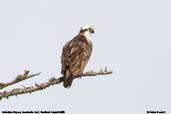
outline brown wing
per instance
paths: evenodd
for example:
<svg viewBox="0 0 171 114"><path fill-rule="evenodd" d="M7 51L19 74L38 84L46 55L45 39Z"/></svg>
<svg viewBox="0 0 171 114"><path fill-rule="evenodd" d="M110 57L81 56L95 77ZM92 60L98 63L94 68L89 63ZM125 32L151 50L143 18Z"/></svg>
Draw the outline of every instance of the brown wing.
<svg viewBox="0 0 171 114"><path fill-rule="evenodd" d="M91 42L88 42L84 36L76 36L75 38L67 43L66 44L63 49L61 60L62 66L62 70L61 72L64 76L64 87L72 86L71 85L72 81L74 76L82 74L85 67L88 62L89 59L91 55L92 50L92 46Z"/></svg>

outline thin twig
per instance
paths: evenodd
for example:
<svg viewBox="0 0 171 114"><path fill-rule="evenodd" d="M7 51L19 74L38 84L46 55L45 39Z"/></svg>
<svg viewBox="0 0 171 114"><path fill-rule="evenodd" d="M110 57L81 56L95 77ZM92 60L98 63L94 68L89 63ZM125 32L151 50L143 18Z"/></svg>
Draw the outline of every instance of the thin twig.
<svg viewBox="0 0 171 114"><path fill-rule="evenodd" d="M29 71L27 70L25 70L23 74L19 74L15 79L9 82L5 83L0 83L0 89L2 89L8 86L12 85L16 83L18 83L29 78L40 75L42 73L40 72L36 74L29 75Z"/></svg>
<svg viewBox="0 0 171 114"><path fill-rule="evenodd" d="M0 92L0 100L3 98L7 98L11 96L22 94L30 93L40 90L42 90L52 85L61 83L62 81L63 83L63 76L62 76L58 78L53 77L51 78L46 82L40 84L36 84L33 86L20 88L16 88L9 91ZM74 80L75 79L81 77L91 76L102 75L112 74L112 71L110 70L104 69L106 70L101 70L96 72L94 71L87 72L82 74L83 75L75 76Z"/></svg>

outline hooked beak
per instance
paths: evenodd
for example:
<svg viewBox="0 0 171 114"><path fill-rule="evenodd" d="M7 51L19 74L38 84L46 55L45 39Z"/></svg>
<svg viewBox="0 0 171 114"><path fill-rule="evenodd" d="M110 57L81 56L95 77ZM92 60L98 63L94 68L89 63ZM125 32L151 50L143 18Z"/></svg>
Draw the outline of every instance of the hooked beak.
<svg viewBox="0 0 171 114"><path fill-rule="evenodd" d="M91 33L95 33L94 28L93 30L92 28Z"/></svg>

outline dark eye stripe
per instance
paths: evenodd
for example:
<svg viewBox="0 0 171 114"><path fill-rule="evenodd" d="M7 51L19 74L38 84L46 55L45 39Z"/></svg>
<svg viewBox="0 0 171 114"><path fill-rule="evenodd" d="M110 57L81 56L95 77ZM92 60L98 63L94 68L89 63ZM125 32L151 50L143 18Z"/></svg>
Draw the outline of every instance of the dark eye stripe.
<svg viewBox="0 0 171 114"><path fill-rule="evenodd" d="M88 31L88 29L84 29L84 31Z"/></svg>

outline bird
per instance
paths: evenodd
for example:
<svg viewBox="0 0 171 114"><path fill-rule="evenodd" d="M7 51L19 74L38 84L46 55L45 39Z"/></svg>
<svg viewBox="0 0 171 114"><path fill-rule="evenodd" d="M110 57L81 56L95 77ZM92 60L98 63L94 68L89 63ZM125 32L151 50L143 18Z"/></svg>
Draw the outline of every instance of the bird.
<svg viewBox="0 0 171 114"><path fill-rule="evenodd" d="M61 61L62 66L61 67L61 74L62 74L64 78L63 85L66 88L70 88L72 84L72 82L75 76L79 76L79 75L83 74L84 69L88 62L92 52L93 47L90 36L94 33L95 33L94 28L93 26L87 25L82 27L81 28L78 34L73 38L69 41L65 43L62 50Z"/></svg>

